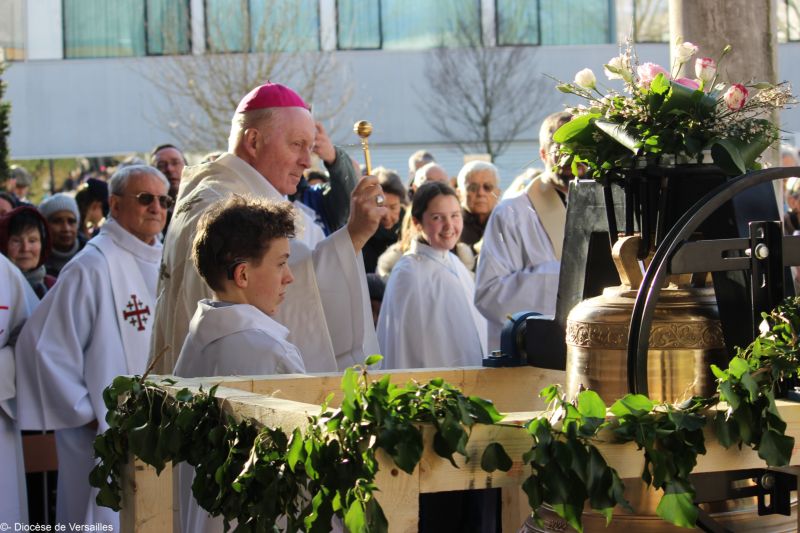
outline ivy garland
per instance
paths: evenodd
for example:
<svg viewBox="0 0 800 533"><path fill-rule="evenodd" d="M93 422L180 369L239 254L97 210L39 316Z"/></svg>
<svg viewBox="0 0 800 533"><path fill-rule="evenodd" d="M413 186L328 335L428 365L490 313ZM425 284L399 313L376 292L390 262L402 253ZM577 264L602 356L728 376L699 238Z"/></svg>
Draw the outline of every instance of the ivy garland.
<svg viewBox="0 0 800 533"><path fill-rule="evenodd" d="M168 463L186 462L196 470L192 491L198 503L212 515L224 517L226 530L246 532L279 531L328 532L334 515L352 532L388 532L388 522L374 496L378 449L383 449L401 470L412 473L424 452L420 423L434 426L434 451L454 464L454 453L467 457L466 446L474 424L501 424L502 417L490 401L473 396L468 397L441 379L398 386L389 382L389 375L371 383L366 368L381 359L372 355L361 365L345 370L342 382L344 396L340 408L330 408L328 397L319 415L309 417L308 427L288 435L280 428L260 426L252 420L238 422L222 412L214 395L216 387L194 394L185 388L172 397L159 385L140 377L118 377L104 392L109 429L95 440L95 455L101 460L90 475L90 484L99 488L98 503L119 511L121 500L121 470L131 453L160 472ZM739 349L726 370L711 366L718 383L718 395L712 398L693 398L678 406L650 401L646 396L629 394L607 407L595 391L583 390L571 401L554 385L540 392L549 409L524 426L532 438L532 447L522 456L533 472L523 485L534 513L545 503L577 530L582 531L581 515L586 502L610 522L615 505L630 509L621 480L595 447L595 441L635 442L646 458L642 480L663 492L656 513L676 526L693 527L698 515L690 476L699 454L705 454L704 428L710 419L722 445L750 446L772 467L789 463L794 443L775 405L776 387L783 380L797 375L800 298L795 296L764 316L763 334L745 349ZM512 460L499 443L490 443L482 453L481 467L488 472L511 469ZM728 405L713 410L722 401Z"/></svg>

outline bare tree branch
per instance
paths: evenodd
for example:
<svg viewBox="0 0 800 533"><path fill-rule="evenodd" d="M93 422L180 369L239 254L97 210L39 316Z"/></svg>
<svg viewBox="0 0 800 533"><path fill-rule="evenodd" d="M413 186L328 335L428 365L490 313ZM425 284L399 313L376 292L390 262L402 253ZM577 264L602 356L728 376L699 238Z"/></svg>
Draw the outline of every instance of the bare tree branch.
<svg viewBox="0 0 800 533"><path fill-rule="evenodd" d="M484 47L474 29L464 20L459 25L460 46L456 48L439 47L429 52L425 73L430 91L419 99L427 122L437 132L465 153L477 151L488 153L494 161L520 133L541 121L558 101L557 93L537 69L538 48L524 47Z"/></svg>
<svg viewBox="0 0 800 533"><path fill-rule="evenodd" d="M162 93L164 103L155 105L147 119L153 125L178 141L186 151L202 152L225 147L233 113L240 99L253 88L268 81L280 82L295 89L312 106L316 120L329 120L344 108L352 97L353 87L331 52L308 50L308 40L315 37L300 34L294 21L301 16L299 3L268 0L263 11L270 14L270 22L251 20L257 26L252 31L249 17L245 15L237 36L232 34L230 21L221 21L212 15L207 22L208 40L213 44L204 55L172 56L138 62L136 69ZM240 12L247 14L247 0L240 0ZM165 43L178 40L167 33L164 38ZM241 38L228 47L232 35Z"/></svg>

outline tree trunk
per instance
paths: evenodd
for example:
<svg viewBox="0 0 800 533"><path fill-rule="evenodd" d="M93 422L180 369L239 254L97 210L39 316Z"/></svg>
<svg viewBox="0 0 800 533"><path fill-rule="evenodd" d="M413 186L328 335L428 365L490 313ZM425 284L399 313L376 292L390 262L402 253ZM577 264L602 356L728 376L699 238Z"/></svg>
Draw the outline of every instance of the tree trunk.
<svg viewBox="0 0 800 533"><path fill-rule="evenodd" d="M670 35L673 45L678 38L699 45L701 55L717 59L721 51L726 45L732 45L732 53L726 56L722 64L719 80L723 82L742 83L754 80L776 83L778 78L777 67L777 27L774 0L669 0ZM694 61L685 66L689 77L694 77Z"/></svg>
<svg viewBox="0 0 800 533"><path fill-rule="evenodd" d="M670 63L674 62L674 43L679 39L692 42L700 48L699 56L718 59L724 47L731 44L732 50L724 59L720 67L718 81L728 83L747 83L751 81L762 81L775 84L778 80L777 45L777 21L775 0L670 0L669 7L671 49ZM771 165L778 164L778 149L768 149L762 159ZM681 74L694 79L694 59L684 66ZM773 113L769 119L779 127L778 113Z"/></svg>

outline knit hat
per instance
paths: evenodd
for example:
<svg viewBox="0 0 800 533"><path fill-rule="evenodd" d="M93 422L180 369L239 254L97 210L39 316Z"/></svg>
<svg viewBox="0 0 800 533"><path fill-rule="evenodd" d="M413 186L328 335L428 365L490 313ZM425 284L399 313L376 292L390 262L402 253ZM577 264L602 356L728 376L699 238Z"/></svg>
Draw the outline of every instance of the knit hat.
<svg viewBox="0 0 800 533"><path fill-rule="evenodd" d="M16 165L12 165L10 169L10 177L11 177L16 179L16 185L19 187L28 187L32 185L33 179L32 175L24 168L20 166Z"/></svg>
<svg viewBox="0 0 800 533"><path fill-rule="evenodd" d="M285 107L300 107L308 109L308 105L304 101L301 96L291 89L283 85L269 82L254 89L244 96L237 107L236 112L238 114L253 110L268 108Z"/></svg>
<svg viewBox="0 0 800 533"><path fill-rule="evenodd" d="M49 220L50 216L59 211L69 211L75 215L76 219L80 222L80 216L77 203L73 197L64 193L58 193L49 197L42 201L38 208L40 212L45 218Z"/></svg>

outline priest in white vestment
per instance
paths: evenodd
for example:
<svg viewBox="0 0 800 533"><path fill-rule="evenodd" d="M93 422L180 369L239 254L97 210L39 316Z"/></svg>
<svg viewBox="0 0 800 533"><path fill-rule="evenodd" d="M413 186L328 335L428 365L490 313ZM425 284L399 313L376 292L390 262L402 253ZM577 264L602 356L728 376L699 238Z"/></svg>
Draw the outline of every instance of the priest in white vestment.
<svg viewBox="0 0 800 533"><path fill-rule="evenodd" d="M31 430L54 430L59 464L56 519L59 524L106 524L118 530L118 515L110 509L98 506L87 478L94 465L93 444L95 436L107 429L102 391L119 375L142 374L146 370L155 301L155 292L162 247L156 236L162 231L171 199L167 196L168 182L158 169L141 164L121 168L110 179L110 218L95 238L62 270L57 283L48 293L22 330L16 347L18 415L21 428Z"/></svg>
<svg viewBox="0 0 800 533"><path fill-rule="evenodd" d="M2 476L0 476L0 521L7 524L26 523L28 518L25 478L20 432L16 422L16 398L14 348L17 334L38 303L38 299L19 269L0 253L0 460Z"/></svg>
<svg viewBox="0 0 800 533"><path fill-rule="evenodd" d="M556 147L552 142L552 134L572 117L568 113L561 112L552 114L545 119L540 130L540 155L546 166L545 172L536 177L520 194L502 200L493 210L486 227L476 274L475 304L489 323L488 348L491 352L500 348L500 334L508 316L521 311L534 311L544 315L551 315L555 313L566 213L565 201L568 181L573 177L568 167L554 169L556 162Z"/></svg>
<svg viewBox="0 0 800 533"><path fill-rule="evenodd" d="M151 357L162 356L155 368L156 372L171 374L199 300L212 297L210 289L197 273L190 259L191 245L199 217L213 202L234 194L248 194L281 201L294 192L304 170L310 166L316 127L308 107L294 91L282 85L269 83L255 89L243 98L234 114L228 152L213 162L185 168L178 200L167 234L159 284ZM378 352L361 251L362 247L375 231L385 211L380 187L375 177L366 177L359 182L353 192L350 218L347 225L324 240L311 236L309 230L318 228L311 217L303 210L297 237L291 240L291 267L296 281L288 288L285 302L274 318L289 330L288 341L297 346L304 357L305 369L310 372L335 371L363 361L365 357Z"/></svg>
<svg viewBox="0 0 800 533"><path fill-rule="evenodd" d="M440 182L429 182L420 187L415 193L411 211L413 224L417 233L408 252L398 261L389 278L380 312L377 331L384 358L384 369L480 366L486 351L486 321L473 305L474 284L470 273L459 259L450 251L459 240L463 223L461 209L456 193L450 186Z"/></svg>

